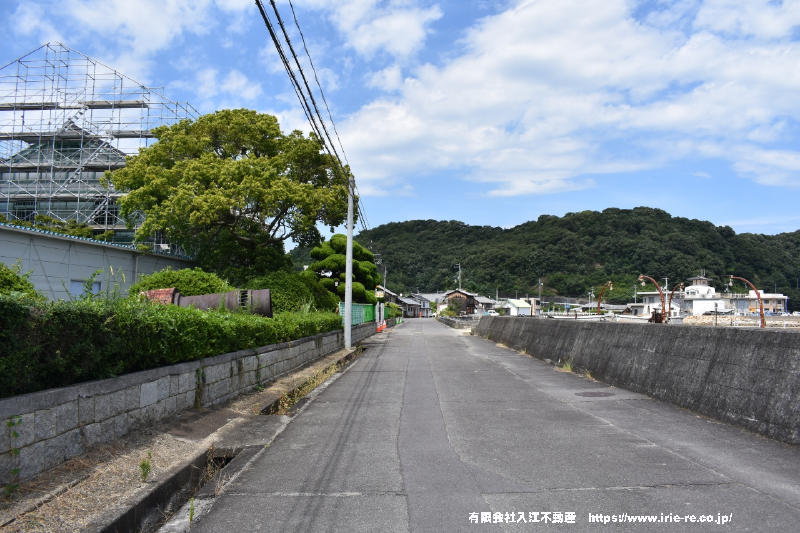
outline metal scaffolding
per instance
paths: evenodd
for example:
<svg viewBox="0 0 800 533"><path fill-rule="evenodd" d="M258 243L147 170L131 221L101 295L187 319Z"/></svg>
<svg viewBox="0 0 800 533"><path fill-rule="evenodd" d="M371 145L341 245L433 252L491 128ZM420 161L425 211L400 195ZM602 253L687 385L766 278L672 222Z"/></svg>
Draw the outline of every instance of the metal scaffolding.
<svg viewBox="0 0 800 533"><path fill-rule="evenodd" d="M149 88L88 56L58 43L49 43L0 68L0 214L11 223L22 221L32 222L37 215L45 215L62 222L87 223L96 233L116 229L116 240L131 240L132 234L120 217L116 201L123 194L101 181L105 171L124 167L126 155L132 155L153 142L152 129L199 115L193 107L169 100L159 88Z"/></svg>

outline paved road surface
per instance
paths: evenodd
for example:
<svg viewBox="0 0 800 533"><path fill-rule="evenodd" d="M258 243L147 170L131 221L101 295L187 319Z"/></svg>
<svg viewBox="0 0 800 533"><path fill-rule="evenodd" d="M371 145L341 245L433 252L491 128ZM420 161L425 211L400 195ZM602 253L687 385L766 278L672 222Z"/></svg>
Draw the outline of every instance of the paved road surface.
<svg viewBox="0 0 800 533"><path fill-rule="evenodd" d="M411 320L370 340L360 359L305 407L280 436L216 500L209 514L192 530L204 532L265 531L565 531L800 531L800 450L643 396L556 370L542 362L425 319ZM716 521L730 516L731 523L601 524L590 522L590 515L625 515L711 517ZM487 515L499 523L479 524ZM559 519L575 523L552 524Z"/></svg>

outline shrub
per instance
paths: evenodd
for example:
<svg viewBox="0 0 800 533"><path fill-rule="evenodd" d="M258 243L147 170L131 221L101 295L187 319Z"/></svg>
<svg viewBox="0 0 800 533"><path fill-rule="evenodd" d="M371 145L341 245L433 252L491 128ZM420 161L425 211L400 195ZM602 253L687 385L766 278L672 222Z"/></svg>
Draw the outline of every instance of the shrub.
<svg viewBox="0 0 800 533"><path fill-rule="evenodd" d="M36 345L33 336L35 330L36 314L31 302L6 295L0 294L0 396L17 394L16 385L18 381L29 382L36 375L32 373L34 349Z"/></svg>
<svg viewBox="0 0 800 533"><path fill-rule="evenodd" d="M199 268L173 270L168 266L166 269L147 275L140 276L139 280L129 288L129 294L136 295L140 292L154 289L177 288L182 295L187 296L227 292L235 289L228 282L213 273L206 272Z"/></svg>
<svg viewBox="0 0 800 533"><path fill-rule="evenodd" d="M276 271L252 279L245 284L246 289L270 289L273 312L300 311L315 303L313 294L302 277L297 273L285 271Z"/></svg>
<svg viewBox="0 0 800 533"><path fill-rule="evenodd" d="M328 290L322 285L313 271L306 270L299 274L311 292L314 300L315 309L322 311L331 311L337 309L340 300L333 292ZM323 278L327 280L329 278Z"/></svg>
<svg viewBox="0 0 800 533"><path fill-rule="evenodd" d="M402 310L397 304L393 303L387 303L384 309L384 315L385 319L389 319L397 317L402 315Z"/></svg>
<svg viewBox="0 0 800 533"><path fill-rule="evenodd" d="M9 396L176 363L295 339L341 328L341 317L334 313L279 313L272 319L246 313L210 312L132 299L88 299L48 303L40 306L13 297L0 295L0 397Z"/></svg>
<svg viewBox="0 0 800 533"><path fill-rule="evenodd" d="M20 274L21 265L18 263L11 267L9 267L0 262L0 294L7 295L14 293L31 298L39 298L41 297L32 283L28 280L29 274Z"/></svg>

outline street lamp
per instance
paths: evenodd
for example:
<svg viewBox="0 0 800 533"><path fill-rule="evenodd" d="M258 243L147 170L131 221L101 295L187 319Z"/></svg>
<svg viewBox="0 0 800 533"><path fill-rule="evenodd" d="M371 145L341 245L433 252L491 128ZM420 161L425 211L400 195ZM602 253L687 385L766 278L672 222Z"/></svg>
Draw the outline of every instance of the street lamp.
<svg viewBox="0 0 800 533"><path fill-rule="evenodd" d="M667 306L669 310L669 314L671 315L671 303L674 293L676 289L680 289L682 292L684 288L684 283L681 282L681 283L673 287L672 291L670 293Z"/></svg>
<svg viewBox="0 0 800 533"><path fill-rule="evenodd" d="M733 285L733 280L736 279L741 281L747 284L755 293L759 303L760 319L760 328L765 328L766 326L763 304L760 294L757 288L748 280L744 278L731 275L729 275L729 286L732 287Z"/></svg>
<svg viewBox="0 0 800 533"><path fill-rule="evenodd" d="M641 274L638 279L643 287L647 284L645 280L649 280L657 289L660 295L661 307L662 311L661 316L661 323L665 323L665 298L662 290L658 283L651 277Z"/></svg>
<svg viewBox="0 0 800 533"><path fill-rule="evenodd" d="M599 294L597 302L597 313L599 316L600 312L600 307L602 298L604 293L606 289L607 288L612 291L613 291L613 286L612 281L608 280L602 287Z"/></svg>

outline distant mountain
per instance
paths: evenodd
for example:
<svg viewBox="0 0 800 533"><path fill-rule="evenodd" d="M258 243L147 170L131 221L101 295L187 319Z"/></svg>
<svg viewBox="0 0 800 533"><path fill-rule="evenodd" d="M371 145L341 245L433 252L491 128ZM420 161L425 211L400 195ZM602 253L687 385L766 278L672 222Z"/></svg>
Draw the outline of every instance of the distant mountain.
<svg viewBox="0 0 800 533"><path fill-rule="evenodd" d="M661 209L640 207L629 210L610 208L601 212L591 211L569 213L562 217L543 215L536 220L508 229L485 226L472 226L456 221L417 220L385 224L357 235L356 240L381 256L388 269L388 288L398 292L431 292L455 287L459 262L462 269L462 287L494 297L496 289L501 295L534 294L537 290L537 278L543 277L545 295L581 296L610 279L615 285L608 301L621 302L632 300L636 277L642 272L662 282L668 277L670 288L677 282L704 272L722 290L729 274L745 277L767 292L778 291L800 300L797 284L800 273L800 231L775 235L737 234L728 226L716 226L709 222L672 216ZM733 287L738 292L745 290L743 286ZM638 290L654 290L650 285Z"/></svg>

